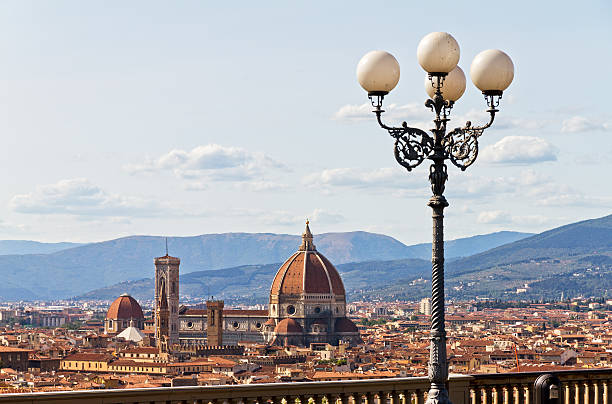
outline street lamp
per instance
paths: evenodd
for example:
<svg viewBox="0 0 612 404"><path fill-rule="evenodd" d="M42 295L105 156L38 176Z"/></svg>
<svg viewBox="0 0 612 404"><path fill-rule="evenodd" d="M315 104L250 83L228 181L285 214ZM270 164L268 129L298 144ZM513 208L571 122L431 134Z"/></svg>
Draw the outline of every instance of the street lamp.
<svg viewBox="0 0 612 404"><path fill-rule="evenodd" d="M478 152L478 139L486 129L492 125L503 91L511 84L514 74L514 66L508 55L499 50L486 50L475 56L470 69L470 75L473 82L482 92L488 107L489 122L481 126L474 126L468 121L464 127L456 128L447 133L446 128L453 105L463 95L466 85L465 75L457 65L460 55L459 44L449 33L434 32L425 36L417 47L417 60L427 74L425 81L426 91L430 98L424 104L435 113L434 128L428 133L420 129L409 127L405 121L400 127L388 126L382 122L383 98L398 84L400 73L399 64L392 55L384 51L373 51L366 54L360 61L357 68L357 78L362 87L367 91L379 124L384 129L395 139L394 154L398 163L410 171L427 159L433 161L428 172L433 194L428 203L433 212L432 269L432 305L430 341L430 356L428 374L431 383L427 404L450 404L446 384L448 373L444 311L444 258L443 209L449 205L443 194L448 176L445 160L449 160L463 171L475 162Z"/></svg>

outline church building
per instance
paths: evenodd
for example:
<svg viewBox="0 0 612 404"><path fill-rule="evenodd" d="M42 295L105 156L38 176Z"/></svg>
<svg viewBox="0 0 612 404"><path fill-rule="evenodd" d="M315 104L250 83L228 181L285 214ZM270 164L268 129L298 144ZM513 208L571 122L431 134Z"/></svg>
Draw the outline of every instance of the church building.
<svg viewBox="0 0 612 404"><path fill-rule="evenodd" d="M272 282L269 299L269 310L222 310L223 344L234 345L241 341L251 341L279 345L291 345L306 346L314 342L329 343L335 345L342 341L355 345L360 342L359 332L355 324L346 317L346 295L342 279L333 264L322 254L316 250L308 221L298 250L281 265ZM207 325L210 314L207 310L182 308L178 314L179 330L179 340L182 345L202 344L206 341ZM217 326L215 326L215 340L219 340Z"/></svg>

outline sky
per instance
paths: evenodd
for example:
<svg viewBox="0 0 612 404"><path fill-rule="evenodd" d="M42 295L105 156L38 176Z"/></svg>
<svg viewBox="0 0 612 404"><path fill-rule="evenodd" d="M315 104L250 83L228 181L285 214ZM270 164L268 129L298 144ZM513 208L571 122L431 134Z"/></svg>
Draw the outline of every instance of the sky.
<svg viewBox="0 0 612 404"><path fill-rule="evenodd" d="M423 129L431 128L432 113L425 107L424 72L415 60L419 39L433 31L449 31L461 45L460 65L468 76L468 88L453 110L449 127L463 126L468 118L475 124L487 120L485 100L469 79L470 61L483 49L498 48L510 55L515 65L514 83L505 91L496 123L482 135L477 163L464 172L449 164L445 230L448 239L505 230L538 232L572 222L612 214L612 113L608 105L612 85L608 76L612 69L612 7L608 1L506 2L440 2L438 8L427 2L388 1L236 2L180 1L66 1L42 2L21 0L0 2L0 136L1 140L0 239L91 242L138 234L177 236L231 232L263 232L300 234L308 217L314 233L361 230L387 234L407 244L430 241L431 223L427 161L410 173L394 162L392 138L376 124L367 96L356 81L355 68L363 54L379 48L395 55L401 66L400 84L385 98L386 122L397 126L403 121Z"/></svg>

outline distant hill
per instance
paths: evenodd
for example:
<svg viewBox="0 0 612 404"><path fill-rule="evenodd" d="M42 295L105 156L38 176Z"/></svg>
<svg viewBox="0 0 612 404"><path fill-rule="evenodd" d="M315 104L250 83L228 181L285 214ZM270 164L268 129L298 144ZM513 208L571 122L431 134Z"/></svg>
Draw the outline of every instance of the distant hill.
<svg viewBox="0 0 612 404"><path fill-rule="evenodd" d="M527 233L507 231L501 231L484 235L479 235L447 241L445 243L445 253L447 258L467 257L490 249L499 246L529 237L534 233ZM423 243L409 246L409 250L412 257L424 259L431 259L431 243Z"/></svg>
<svg viewBox="0 0 612 404"><path fill-rule="evenodd" d="M504 263L547 257L557 258L595 253L596 254L609 252L612 248L612 214L601 218L588 220L562 226L515 242L509 243L455 262L451 265L451 271L455 273L462 273L490 267Z"/></svg>
<svg viewBox="0 0 612 404"><path fill-rule="evenodd" d="M88 244L47 254L9 255L0 256L0 273L5 281L0 284L0 297L5 300L20 300L64 298L82 294L97 288L113 285L117 283L147 278L153 276L153 258L165 254L165 237L131 236L103 242ZM259 265L282 262L296 250L300 243L300 236L263 233L256 234L242 233L227 233L223 234L211 234L189 237L168 237L169 254L181 257L181 274L193 272L252 265ZM409 258L430 257L422 251L429 248L422 245L415 248L404 244L393 238L385 235L356 231L357 232L315 234L315 244L335 265L351 262L384 261ZM454 252L458 256L465 256L467 252L480 251L497 246L506 239L495 233L489 239L488 235L473 237L471 241L451 241L446 244L452 246L447 257L451 259ZM507 237L522 237L524 234L512 234Z"/></svg>
<svg viewBox="0 0 612 404"><path fill-rule="evenodd" d="M446 293L449 298L489 297L507 299L546 299L559 298L562 291L566 297L582 295L587 296L612 296L612 215L571 224L502 245L468 257L447 261L446 268ZM355 299L374 299L387 300L420 298L430 294L431 267L429 261L416 258L393 260L380 260L336 265L342 276L349 297ZM199 271L181 275L181 294L185 297L215 295L233 302L239 301L265 303L273 276L280 264L242 266L212 271ZM152 299L153 287L152 280L145 279L95 290L82 297L89 298L102 298L111 299L127 291L145 300ZM456 246L466 243L463 251L478 250L478 243L488 240L486 235L454 241ZM498 241L506 237L513 238L514 234L495 233L490 236ZM406 247L416 256L423 245Z"/></svg>
<svg viewBox="0 0 612 404"><path fill-rule="evenodd" d="M12 255L35 254L46 254L84 245L81 243L60 242L58 243L48 243L26 240L0 240L0 255Z"/></svg>
<svg viewBox="0 0 612 404"><path fill-rule="evenodd" d="M451 298L461 298L486 297L508 299L559 299L562 292L565 297L587 296L604 297L612 297L612 214L601 218L582 221L563 226L465 258L448 262L446 266L446 279L447 295ZM369 290L369 297L393 299L427 295L427 287L416 285L405 287L409 283L404 281ZM430 274L423 274L429 278Z"/></svg>
<svg viewBox="0 0 612 404"><path fill-rule="evenodd" d="M216 270L192 272L180 276L180 292L182 298L199 297L212 295L230 302L255 303L266 303L273 278L281 263L262 265L250 265ZM389 261L377 261L341 264L336 266L342 277L347 291L359 291L379 286L385 286L399 279L416 278L429 271L432 264L428 261L417 259L405 259ZM123 293L128 293L141 301L152 301L154 292L154 282L152 278L125 282L94 290L78 297L78 299L84 299L111 300Z"/></svg>

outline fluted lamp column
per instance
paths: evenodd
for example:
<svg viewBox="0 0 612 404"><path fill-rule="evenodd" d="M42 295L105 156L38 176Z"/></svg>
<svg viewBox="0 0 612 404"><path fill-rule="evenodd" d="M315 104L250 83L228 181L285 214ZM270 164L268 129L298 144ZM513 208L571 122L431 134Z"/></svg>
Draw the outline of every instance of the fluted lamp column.
<svg viewBox="0 0 612 404"><path fill-rule="evenodd" d="M465 74L458 64L460 57L459 45L453 36L444 32L433 32L423 37L417 48L417 58L420 65L427 73L425 80L425 89L430 98L424 103L434 114L434 128L426 131L408 126L407 121L396 127L386 125L382 119L384 98L398 83L400 76L399 64L392 54L379 50L369 52L360 61L357 68L357 78L361 86L367 91L379 125L389 133L394 140L394 155L397 162L409 171L421 164L426 159L431 160L429 175L432 195L427 204L432 208L433 229L432 240L432 306L430 340L430 357L428 371L430 386L427 404L446 404L450 402L446 385L448 370L446 347L444 287L444 240L443 215L448 203L443 194L448 176L446 159L463 171L474 163L478 153L478 139L486 129L492 125L503 91L511 84L514 74L514 66L509 56L499 50L486 50L477 55L471 65L470 73L473 84L482 91L488 108L489 121L481 126L472 126L471 122L447 132L447 124L450 120L450 113L455 103L464 93L466 86Z"/></svg>

